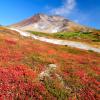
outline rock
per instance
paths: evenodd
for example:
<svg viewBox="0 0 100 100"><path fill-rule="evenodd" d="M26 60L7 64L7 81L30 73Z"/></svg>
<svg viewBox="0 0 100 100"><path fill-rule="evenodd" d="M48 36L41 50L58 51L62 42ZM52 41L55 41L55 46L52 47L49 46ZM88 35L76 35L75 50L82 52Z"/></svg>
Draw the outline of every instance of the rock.
<svg viewBox="0 0 100 100"><path fill-rule="evenodd" d="M43 80L45 76L46 77L50 77L51 73L56 70L56 66L57 68L56 64L49 64L47 69L39 74L39 80Z"/></svg>
<svg viewBox="0 0 100 100"><path fill-rule="evenodd" d="M55 65L57 64L50 64L47 66L51 69L54 69L55 70L57 66Z"/></svg>

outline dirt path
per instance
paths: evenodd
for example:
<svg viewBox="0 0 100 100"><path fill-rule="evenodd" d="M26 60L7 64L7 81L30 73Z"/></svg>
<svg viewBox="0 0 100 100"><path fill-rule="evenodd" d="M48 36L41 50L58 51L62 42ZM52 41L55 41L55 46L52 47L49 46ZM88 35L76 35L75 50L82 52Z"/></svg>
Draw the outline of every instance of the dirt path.
<svg viewBox="0 0 100 100"><path fill-rule="evenodd" d="M67 45L68 46L77 48L85 50L92 50L92 51L100 53L100 47L98 48L95 47L87 44L85 43L73 41L65 40L54 39L50 39L45 37L41 37L39 36L33 35L27 32L24 32L14 28L10 28L10 29L18 32L23 36L28 37L32 37L33 38L41 41L50 43L60 45Z"/></svg>

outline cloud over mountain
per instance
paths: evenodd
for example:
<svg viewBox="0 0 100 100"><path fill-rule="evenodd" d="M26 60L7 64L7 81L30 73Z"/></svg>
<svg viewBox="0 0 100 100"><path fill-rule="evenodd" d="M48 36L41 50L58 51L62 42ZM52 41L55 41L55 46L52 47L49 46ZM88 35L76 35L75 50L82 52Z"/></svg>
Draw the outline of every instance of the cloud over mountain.
<svg viewBox="0 0 100 100"><path fill-rule="evenodd" d="M76 0L64 0L61 6L57 8L52 9L50 12L53 14L65 16L63 15L69 15L74 9L76 5Z"/></svg>

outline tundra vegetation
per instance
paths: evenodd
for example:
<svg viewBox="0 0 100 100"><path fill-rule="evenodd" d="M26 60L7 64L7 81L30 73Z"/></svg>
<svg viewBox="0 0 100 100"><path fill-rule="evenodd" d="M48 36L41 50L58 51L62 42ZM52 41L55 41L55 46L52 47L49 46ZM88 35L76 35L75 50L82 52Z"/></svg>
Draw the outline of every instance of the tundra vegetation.
<svg viewBox="0 0 100 100"><path fill-rule="evenodd" d="M99 100L100 98L99 92L100 90L100 76L99 78L100 72L100 54L98 53L88 51L84 51L79 49L72 48L65 46L60 46L42 42L33 39L20 36L17 32L9 30L5 28L0 28L0 100ZM40 77L41 73L46 72L49 71L48 75L44 75L44 77ZM55 69L49 69L50 65L56 65Z"/></svg>
<svg viewBox="0 0 100 100"><path fill-rule="evenodd" d="M47 34L49 33L43 33L39 32L27 31L30 32L35 35L48 37L49 38L54 38L66 40L70 40L84 42L86 42L89 43L87 42L91 43L95 43L96 44L100 42L100 32L61 32L50 34L51 33Z"/></svg>

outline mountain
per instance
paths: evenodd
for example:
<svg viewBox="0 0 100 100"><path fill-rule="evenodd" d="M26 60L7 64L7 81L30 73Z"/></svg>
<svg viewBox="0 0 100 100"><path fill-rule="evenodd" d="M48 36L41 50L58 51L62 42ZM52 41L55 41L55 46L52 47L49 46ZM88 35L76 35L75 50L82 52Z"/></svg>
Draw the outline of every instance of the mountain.
<svg viewBox="0 0 100 100"><path fill-rule="evenodd" d="M91 28L89 28L85 26L80 25L76 23L64 18L65 17L57 16L50 16L43 14L37 14L27 19L15 24L11 25L11 27L17 28L23 30L27 30L40 32L51 33L64 32L68 31L66 32L78 32L76 31L81 32L85 32L94 30Z"/></svg>

